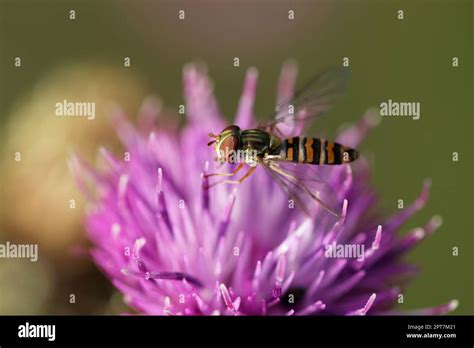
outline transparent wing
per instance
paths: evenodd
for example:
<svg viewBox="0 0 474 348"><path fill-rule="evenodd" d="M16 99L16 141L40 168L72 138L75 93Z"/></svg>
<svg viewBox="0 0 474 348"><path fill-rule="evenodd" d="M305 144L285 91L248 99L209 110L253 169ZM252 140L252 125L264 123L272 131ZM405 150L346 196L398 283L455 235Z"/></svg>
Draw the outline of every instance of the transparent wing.
<svg viewBox="0 0 474 348"><path fill-rule="evenodd" d="M309 216L314 217L318 209L322 209L328 213L333 217L339 217L342 209L342 204L339 204L336 194L318 172L318 167L307 164L300 164L264 159L261 164L285 192L294 200L295 204Z"/></svg>
<svg viewBox="0 0 474 348"><path fill-rule="evenodd" d="M268 132L272 132L281 134L282 127L289 127L289 129L297 129L301 130L309 122L313 121L326 112L342 98L347 88L349 77L349 72L347 68L333 68L322 73L311 80L292 97L278 105L270 120L262 123L257 127Z"/></svg>

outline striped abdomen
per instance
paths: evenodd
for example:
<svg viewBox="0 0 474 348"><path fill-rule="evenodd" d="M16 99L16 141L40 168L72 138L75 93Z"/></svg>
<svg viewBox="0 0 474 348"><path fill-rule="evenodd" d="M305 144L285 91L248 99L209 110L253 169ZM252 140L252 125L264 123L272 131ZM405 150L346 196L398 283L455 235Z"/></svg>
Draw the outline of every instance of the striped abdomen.
<svg viewBox="0 0 474 348"><path fill-rule="evenodd" d="M280 150L280 155L283 160L299 163L304 163L322 165L336 165L351 162L358 158L359 154L356 150L344 146L338 143L331 141L308 137L294 137L283 140Z"/></svg>

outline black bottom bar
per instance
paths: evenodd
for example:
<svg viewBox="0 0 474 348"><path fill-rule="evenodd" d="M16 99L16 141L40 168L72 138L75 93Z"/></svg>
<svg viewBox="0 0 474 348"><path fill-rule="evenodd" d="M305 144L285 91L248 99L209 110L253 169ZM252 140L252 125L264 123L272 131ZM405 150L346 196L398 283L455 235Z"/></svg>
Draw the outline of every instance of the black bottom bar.
<svg viewBox="0 0 474 348"><path fill-rule="evenodd" d="M0 347L19 345L96 344L158 345L162 343L189 344L249 343L262 344L281 343L291 345L305 343L315 345L323 344L335 345L339 344L352 345L382 344L428 346L440 345L472 347L474 342L474 316L454 316L432 317L425 316L347 317L320 316L316 317L167 317L145 316L1 316L0 321ZM30 337L40 335L44 337Z"/></svg>

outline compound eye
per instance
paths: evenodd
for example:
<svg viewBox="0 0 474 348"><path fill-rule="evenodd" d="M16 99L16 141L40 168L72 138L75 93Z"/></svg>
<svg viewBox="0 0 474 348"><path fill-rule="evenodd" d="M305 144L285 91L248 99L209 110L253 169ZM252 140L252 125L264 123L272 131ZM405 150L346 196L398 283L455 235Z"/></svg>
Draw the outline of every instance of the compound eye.
<svg viewBox="0 0 474 348"><path fill-rule="evenodd" d="M231 125L227 127L222 130L222 134L224 132L231 131L233 133L237 132L241 129L237 126L235 125Z"/></svg>
<svg viewBox="0 0 474 348"><path fill-rule="evenodd" d="M237 151L239 144L239 137L236 135L229 135L221 141L219 149L221 155L227 162L229 159L235 151Z"/></svg>

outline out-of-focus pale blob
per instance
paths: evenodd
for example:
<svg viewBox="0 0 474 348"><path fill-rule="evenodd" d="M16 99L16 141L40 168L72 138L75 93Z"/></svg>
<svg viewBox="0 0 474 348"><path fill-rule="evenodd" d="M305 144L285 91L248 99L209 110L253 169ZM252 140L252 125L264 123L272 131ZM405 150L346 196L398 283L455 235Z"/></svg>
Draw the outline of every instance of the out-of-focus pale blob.
<svg viewBox="0 0 474 348"><path fill-rule="evenodd" d="M1 161L2 183L4 187L3 212L5 229L3 238L39 244L39 257L50 256L57 260L63 260L57 266L70 269L81 265L77 258L70 257L71 248L78 244L82 239L81 213L84 208L84 203L71 178L67 162L72 150L77 150L91 158L95 155L98 144L117 144L111 131L110 120L105 114L112 102L119 103L126 110L133 110L140 106L145 94L144 85L139 78L130 71L99 65L80 64L71 66L66 66L49 74L35 86L33 90L19 99L8 118L9 122L5 129L5 140L4 155ZM56 104L66 102L95 102L95 117L91 119L77 116L56 116Z"/></svg>
<svg viewBox="0 0 474 348"><path fill-rule="evenodd" d="M51 291L54 286L54 280L51 267L42 261L34 262L24 259L8 259L0 261L0 295L0 315L30 315L43 314L45 308L51 299L52 291Z"/></svg>

